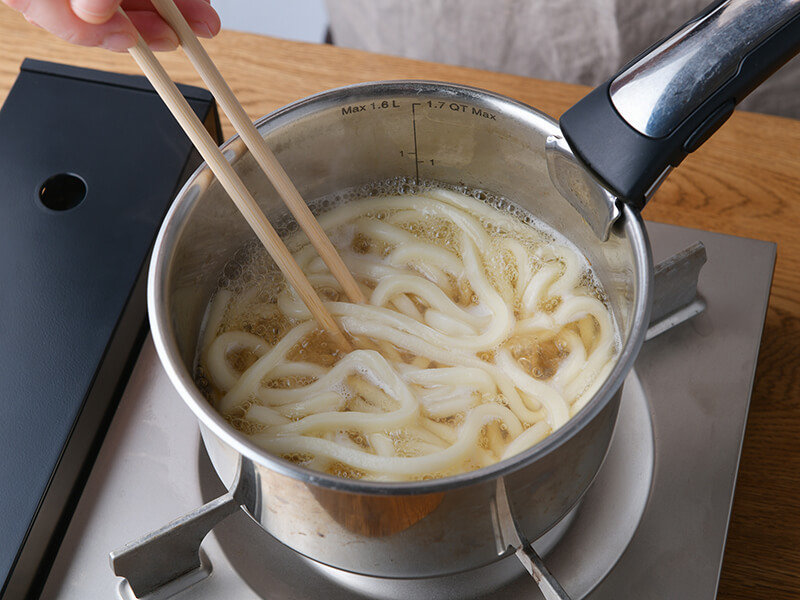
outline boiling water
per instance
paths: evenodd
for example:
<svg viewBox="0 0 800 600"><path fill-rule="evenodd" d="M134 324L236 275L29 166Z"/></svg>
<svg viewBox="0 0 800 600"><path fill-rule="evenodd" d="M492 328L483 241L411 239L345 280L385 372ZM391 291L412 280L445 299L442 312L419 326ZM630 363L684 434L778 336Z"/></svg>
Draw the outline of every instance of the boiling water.
<svg viewBox="0 0 800 600"><path fill-rule="evenodd" d="M236 428L270 452L307 467L345 477L395 481L442 477L483 467L523 451L551 434L582 408L611 370L618 347L616 330L601 289L583 256L564 238L506 200L479 191L459 190L395 180L320 200L315 208L320 222L368 297L367 305L348 304L338 283L292 221L283 227L289 249L357 349L345 356L320 329L261 246L254 242L239 251L225 269L209 307L198 353L197 382L218 410Z"/></svg>

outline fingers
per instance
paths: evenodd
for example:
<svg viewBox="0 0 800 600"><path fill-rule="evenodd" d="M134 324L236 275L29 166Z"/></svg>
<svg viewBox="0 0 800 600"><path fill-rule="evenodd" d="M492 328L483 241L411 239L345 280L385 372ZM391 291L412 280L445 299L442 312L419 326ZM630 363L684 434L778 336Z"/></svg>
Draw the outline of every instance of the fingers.
<svg viewBox="0 0 800 600"><path fill-rule="evenodd" d="M196 34L202 37L210 38L218 34L221 26L220 19L217 13L207 0L177 0L176 4Z"/></svg>
<svg viewBox="0 0 800 600"><path fill-rule="evenodd" d="M196 35L208 38L212 37L218 33L220 29L220 19L216 12L211 6L208 0L175 0L176 5L192 28ZM154 11L152 4L149 0L123 0L122 7L127 11Z"/></svg>
<svg viewBox="0 0 800 600"><path fill-rule="evenodd" d="M161 19L159 15L151 10L128 10L126 13L136 29L149 46L154 51L170 51L175 49L179 46L179 41L177 35L167 23Z"/></svg>
<svg viewBox="0 0 800 600"><path fill-rule="evenodd" d="M26 11L32 0L2 0L2 2L14 10L23 13Z"/></svg>
<svg viewBox="0 0 800 600"><path fill-rule="evenodd" d="M73 12L76 16L85 22L91 24L102 24L108 21L112 16L120 4L120 0L70 0L70 4Z"/></svg>
<svg viewBox="0 0 800 600"><path fill-rule="evenodd" d="M197 34L206 34L205 37L211 37L219 32L219 18L215 10L211 8L209 0L178 0L176 4L186 19L193 27L198 26ZM117 8L121 4L120 0L70 0L70 4L73 11L81 20L91 24L103 24L113 15ZM138 10L153 10L150 0L125 0L122 4L125 11Z"/></svg>
<svg viewBox="0 0 800 600"><path fill-rule="evenodd" d="M87 23L74 14L70 5L67 0L30 0L24 10L24 14L27 19L46 30L71 43L86 46L98 46L117 51L122 51L135 44L135 31L132 25L123 15L115 13L101 25Z"/></svg>
<svg viewBox="0 0 800 600"><path fill-rule="evenodd" d="M71 43L86 46L97 46L116 51L124 51L135 44L137 30L153 50L174 50L178 44L177 36L155 11L149 0L122 0L128 18L117 11L120 0L2 0L5 4L23 13L27 20ZM177 0L177 4L195 33L202 37L211 37L220 31L220 23L218 15L206 0Z"/></svg>

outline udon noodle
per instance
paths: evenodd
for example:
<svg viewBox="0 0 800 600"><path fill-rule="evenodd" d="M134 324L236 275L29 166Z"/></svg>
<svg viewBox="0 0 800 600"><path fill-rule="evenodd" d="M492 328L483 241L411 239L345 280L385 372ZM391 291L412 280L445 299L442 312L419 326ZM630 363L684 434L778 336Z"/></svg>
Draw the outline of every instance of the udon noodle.
<svg viewBox="0 0 800 600"><path fill-rule="evenodd" d="M199 350L198 380L219 412L266 451L314 469L345 477L398 481L447 476L486 466L528 449L562 426L583 407L611 370L617 347L615 324L587 262L568 242L504 202L503 209L463 193L437 188L420 188L409 194L357 198L330 209L318 218L368 297L367 305L347 303L339 286L301 232L286 240L297 261L357 349L345 355L319 329L307 310L261 249L253 245L228 266L225 277L210 304Z"/></svg>

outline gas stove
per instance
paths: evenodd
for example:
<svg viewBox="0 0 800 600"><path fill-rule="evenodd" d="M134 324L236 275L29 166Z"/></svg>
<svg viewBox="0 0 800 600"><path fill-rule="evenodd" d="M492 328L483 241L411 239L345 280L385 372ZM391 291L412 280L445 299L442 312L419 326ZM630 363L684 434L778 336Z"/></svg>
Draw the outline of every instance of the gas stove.
<svg viewBox="0 0 800 600"><path fill-rule="evenodd" d="M600 472L577 508L534 546L549 570L572 598L673 598L707 600L715 598L775 255L775 244L649 222L648 228L657 262L701 240L709 258L701 273L698 292L706 311L646 342L625 387L613 442ZM171 385L148 338L143 347L45 583L41 598L49 600L83 600L87 598L133 598L131 589L110 567L108 553L225 493L205 453L195 418ZM200 550L203 567L191 587L167 586L145 597L149 600L201 600L229 597L243 600L370 597L379 598L542 598L537 587L513 555L484 568L446 577L397 580L365 577L339 571L304 558L274 539L240 511L220 523L204 540Z"/></svg>
<svg viewBox="0 0 800 600"><path fill-rule="evenodd" d="M0 277L5 282L0 290L0 405L5 416L0 423L0 599L20 599L40 582L59 541L103 437L146 330L145 284L149 251L171 200L201 160L145 78L92 70L27 59L0 112ZM221 138L216 106L207 90L180 86L189 104L211 133Z"/></svg>

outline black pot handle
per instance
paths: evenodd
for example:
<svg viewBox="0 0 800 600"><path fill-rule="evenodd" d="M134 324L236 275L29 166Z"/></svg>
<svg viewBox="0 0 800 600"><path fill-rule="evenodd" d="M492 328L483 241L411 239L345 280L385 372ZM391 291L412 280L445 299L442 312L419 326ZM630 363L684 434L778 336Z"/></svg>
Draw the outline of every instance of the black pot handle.
<svg viewBox="0 0 800 600"><path fill-rule="evenodd" d="M800 0L725 0L714 4L670 36L646 51L611 79L594 90L563 114L560 120L561 130L574 154L613 193L640 210L673 166L677 166L688 153L696 149L727 120L736 104L800 50Z"/></svg>

